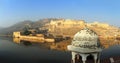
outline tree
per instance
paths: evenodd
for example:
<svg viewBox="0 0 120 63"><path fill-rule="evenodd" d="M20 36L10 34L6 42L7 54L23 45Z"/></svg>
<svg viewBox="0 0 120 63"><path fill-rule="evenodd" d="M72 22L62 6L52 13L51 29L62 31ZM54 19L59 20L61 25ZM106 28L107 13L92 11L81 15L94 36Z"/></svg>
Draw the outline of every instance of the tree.
<svg viewBox="0 0 120 63"><path fill-rule="evenodd" d="M32 33L29 31L30 28L27 24L24 29L22 30L24 30L23 33L24 35L28 35Z"/></svg>

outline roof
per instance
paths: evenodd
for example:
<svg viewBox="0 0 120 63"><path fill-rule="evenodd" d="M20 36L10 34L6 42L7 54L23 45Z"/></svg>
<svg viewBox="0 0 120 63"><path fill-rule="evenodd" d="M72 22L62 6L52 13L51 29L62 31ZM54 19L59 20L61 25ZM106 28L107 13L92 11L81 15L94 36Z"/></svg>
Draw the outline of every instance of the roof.
<svg viewBox="0 0 120 63"><path fill-rule="evenodd" d="M75 34L71 44L73 44L68 46L68 50L80 52L85 52L85 53L92 52L97 52L102 51L101 45L99 39L98 35L92 30L88 28L85 28L81 30ZM86 50L87 50L88 51L86 51Z"/></svg>

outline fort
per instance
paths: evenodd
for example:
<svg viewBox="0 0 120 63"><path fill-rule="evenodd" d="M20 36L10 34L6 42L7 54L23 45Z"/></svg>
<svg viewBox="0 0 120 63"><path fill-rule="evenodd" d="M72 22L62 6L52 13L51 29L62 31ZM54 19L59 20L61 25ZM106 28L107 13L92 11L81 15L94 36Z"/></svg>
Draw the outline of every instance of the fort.
<svg viewBox="0 0 120 63"><path fill-rule="evenodd" d="M55 40L51 38L44 38L44 35L42 34L37 34L36 36L32 36L28 35L30 36L21 35L20 32L13 32L13 37L15 38L19 38L19 40L23 40L27 41L38 42L42 43L47 42L53 42L51 43L55 42Z"/></svg>
<svg viewBox="0 0 120 63"><path fill-rule="evenodd" d="M106 23L95 22L91 23L87 23L83 20L78 20L64 19L60 19L58 20L51 20L50 23L44 24L46 25L42 28L44 28L48 29L48 32L54 36L58 36L57 35L65 37L69 37L73 38L74 34L78 32L78 31L82 29L86 26L94 31L98 34L100 38L106 38L104 39L109 38L114 38L115 35L119 36L118 35L120 34L119 30L120 32L120 29L117 27L112 26Z"/></svg>
<svg viewBox="0 0 120 63"><path fill-rule="evenodd" d="M49 24L48 22L45 26L48 28L49 33L50 33L55 36L56 35L68 36L73 37L74 34L78 31L85 26L85 21L83 20L75 20L65 19L67 20L63 19L59 19L61 20L51 20ZM70 32L67 32L68 31Z"/></svg>

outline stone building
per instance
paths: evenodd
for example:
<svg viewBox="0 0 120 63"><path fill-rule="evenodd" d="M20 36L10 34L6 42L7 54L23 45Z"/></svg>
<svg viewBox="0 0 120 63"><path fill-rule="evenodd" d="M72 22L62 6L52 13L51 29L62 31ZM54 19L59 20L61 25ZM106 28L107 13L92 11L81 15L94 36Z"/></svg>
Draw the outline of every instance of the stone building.
<svg viewBox="0 0 120 63"><path fill-rule="evenodd" d="M86 63L88 56L92 56L94 60L94 63L99 63L100 57L100 52L102 51L102 47L100 43L98 35L93 31L87 28L85 28L75 34L72 41L71 45L69 45L67 46L68 50L72 52L72 62L75 63L76 61L75 62L76 55L77 55L78 60L80 56L82 61L84 63Z"/></svg>
<svg viewBox="0 0 120 63"><path fill-rule="evenodd" d="M63 36L67 35L65 36L73 36L76 32L77 31L85 26L85 22L82 20L74 20L66 19L62 19L60 20L51 20L51 21L48 25L47 23L49 33L53 34L54 35L58 35L58 34ZM70 31L68 32L65 31Z"/></svg>
<svg viewBox="0 0 120 63"><path fill-rule="evenodd" d="M13 37L15 38L19 38L21 34L19 33L21 32L13 32Z"/></svg>
<svg viewBox="0 0 120 63"><path fill-rule="evenodd" d="M105 23L93 22L94 23L89 23L88 26L95 26L104 28L108 28L110 25L106 23Z"/></svg>

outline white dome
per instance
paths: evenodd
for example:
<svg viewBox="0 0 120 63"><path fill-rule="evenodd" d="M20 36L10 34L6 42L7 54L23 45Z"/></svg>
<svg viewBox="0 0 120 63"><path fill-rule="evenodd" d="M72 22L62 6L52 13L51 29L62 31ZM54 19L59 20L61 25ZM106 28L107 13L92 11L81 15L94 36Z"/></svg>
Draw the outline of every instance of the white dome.
<svg viewBox="0 0 120 63"><path fill-rule="evenodd" d="M89 28L85 28L75 34L74 39L73 37L72 45L77 47L86 48L90 48L88 49L92 48L90 49L95 49L100 47L100 43L98 35L92 30L88 29Z"/></svg>

